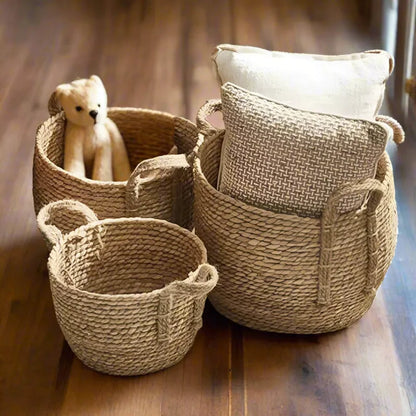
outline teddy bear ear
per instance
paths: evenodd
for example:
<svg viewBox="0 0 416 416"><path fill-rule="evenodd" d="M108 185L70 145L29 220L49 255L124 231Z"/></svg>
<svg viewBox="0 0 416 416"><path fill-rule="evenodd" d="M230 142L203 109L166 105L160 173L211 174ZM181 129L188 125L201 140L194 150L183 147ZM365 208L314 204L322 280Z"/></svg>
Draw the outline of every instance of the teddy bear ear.
<svg viewBox="0 0 416 416"><path fill-rule="evenodd" d="M58 88L55 89L55 93L58 100L64 95L70 94L69 93L72 87L68 84L62 84L56 87Z"/></svg>
<svg viewBox="0 0 416 416"><path fill-rule="evenodd" d="M95 75L93 75L90 77L90 81L91 80L102 86L103 86L103 83L99 76Z"/></svg>

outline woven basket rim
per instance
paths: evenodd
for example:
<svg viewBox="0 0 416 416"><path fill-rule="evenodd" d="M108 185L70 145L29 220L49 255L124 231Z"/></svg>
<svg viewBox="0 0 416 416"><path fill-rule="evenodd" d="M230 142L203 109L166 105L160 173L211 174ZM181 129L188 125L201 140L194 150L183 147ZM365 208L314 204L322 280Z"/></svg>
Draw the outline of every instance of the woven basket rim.
<svg viewBox="0 0 416 416"><path fill-rule="evenodd" d="M62 251L65 251L65 245L74 238L81 232L107 225L115 226L128 223L155 224L162 224L176 233L181 234L191 242L196 249L200 250L201 254L199 265L207 263L207 251L201 239L194 233L176 224L160 219L134 217L130 218L112 218L95 221L85 224L66 234L52 248L49 254L48 262L49 278L55 282L66 290L79 295L105 301L112 301L117 302L121 300L127 300L134 301L147 299L161 293L167 289L169 285L167 285L162 288L153 290L149 292L139 293L117 294L104 294L80 289L66 284L56 276L51 264L57 256L61 255ZM178 281L183 281L186 279L176 279L169 284ZM197 270L198 266L195 270L190 270L188 274Z"/></svg>
<svg viewBox="0 0 416 416"><path fill-rule="evenodd" d="M113 188L116 187L122 189L126 187L128 180L124 181L106 181L94 180L87 178L83 178L76 176L55 164L47 157L40 144L42 139L41 134L42 130L47 126L55 124L59 120L65 120L65 116L64 111L62 111L50 117L39 125L36 133L35 150L39 155L41 159L50 169L63 175L78 183L83 185L87 184L88 185L99 186L104 188L109 187ZM191 126L196 126L191 121L185 118L177 116L167 112L143 108L129 107L108 107L108 114L111 118L111 114L118 111L123 112L130 113L154 115L165 117L167 119L175 120L179 119Z"/></svg>
<svg viewBox="0 0 416 416"><path fill-rule="evenodd" d="M194 159L194 171L196 175L208 189L210 193L214 194L218 200L233 205L246 212L273 220L273 219L286 220L295 218L299 221L309 222L311 224L319 225L321 221L321 217L316 218L296 215L297 214L290 214L278 213L250 205L223 193L210 184L202 170L201 163L201 152L214 141L218 139L226 133L224 129L216 131L218 133L205 139L196 150L196 156ZM388 180L387 176L392 172L391 162L387 152L385 150L381 156L377 165L384 159L386 163L386 170L384 180L380 183L386 184ZM359 208L340 215L344 217L349 216L354 216L358 212L362 212L364 205Z"/></svg>

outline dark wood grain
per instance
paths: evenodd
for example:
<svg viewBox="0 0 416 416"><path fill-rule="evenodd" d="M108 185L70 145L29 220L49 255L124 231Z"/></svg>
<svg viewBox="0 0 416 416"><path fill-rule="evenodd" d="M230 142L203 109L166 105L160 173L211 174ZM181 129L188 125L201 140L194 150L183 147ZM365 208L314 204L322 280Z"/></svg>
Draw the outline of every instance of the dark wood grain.
<svg viewBox="0 0 416 416"><path fill-rule="evenodd" d="M316 53L346 53L380 46L355 1L270 0L215 0L194 2L190 0L56 2L45 1L1 0L0 5L0 213L0 415L192 415L205 416L240 415L416 415L416 256L416 147L413 136L398 149L389 149L395 165L400 231L397 254L373 306L363 319L347 330L332 334L316 336L292 336L257 332L233 324L218 314L208 304L204 317L204 324L191 351L181 363L167 370L146 376L125 378L102 375L86 368L73 355L63 338L55 319L46 270L47 251L36 228L31 192L31 169L34 135L37 125L47 117L46 106L50 94L58 83L96 73L104 79L112 105L145 107L167 111L194 119L197 109L205 100L219 96L209 57L216 44L229 42L255 45L272 49Z"/></svg>

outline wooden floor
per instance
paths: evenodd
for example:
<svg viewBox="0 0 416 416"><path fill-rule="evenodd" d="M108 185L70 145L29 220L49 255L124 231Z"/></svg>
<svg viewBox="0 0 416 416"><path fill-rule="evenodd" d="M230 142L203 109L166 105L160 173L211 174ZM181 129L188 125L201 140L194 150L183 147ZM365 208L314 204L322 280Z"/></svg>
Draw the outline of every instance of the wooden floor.
<svg viewBox="0 0 416 416"><path fill-rule="evenodd" d="M193 349L181 363L170 369L148 376L125 378L101 375L85 367L75 358L63 339L54 315L46 268L47 250L36 227L31 194L31 168L34 137L37 125L47 117L46 106L50 94L58 83L97 73L105 80L111 105L146 107L164 110L193 119L198 108L206 99L219 96L208 58L215 44L226 42L255 45L273 49L321 53L346 53L380 46L366 30L366 22L352 1L236 0L82 1L0 0L0 347L0 415L182 415L187 416L264 415L386 415L391 416L416 414L416 147L410 138L398 151L391 149L395 166L400 222L400 233L396 256L373 306L362 320L347 330L328 335L312 336L293 336L256 332L233 324L219 315L208 304L203 328L198 335Z"/></svg>

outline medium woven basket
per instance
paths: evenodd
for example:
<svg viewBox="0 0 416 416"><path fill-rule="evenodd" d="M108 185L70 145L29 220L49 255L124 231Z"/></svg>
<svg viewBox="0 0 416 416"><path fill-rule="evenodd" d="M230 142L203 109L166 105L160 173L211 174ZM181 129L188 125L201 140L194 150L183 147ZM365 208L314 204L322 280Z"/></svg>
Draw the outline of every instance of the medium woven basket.
<svg viewBox="0 0 416 416"><path fill-rule="evenodd" d="M68 343L75 354L84 364L100 372L117 375L136 375L157 371L180 361L192 346L196 334L202 325L202 314L207 295L214 287L218 278L215 268L206 263L206 251L202 242L191 232L164 220L131 218L98 220L93 211L78 201L66 200L51 203L42 208L38 215L38 225L43 234L53 247L50 253L48 264L50 283L57 320Z"/></svg>
<svg viewBox="0 0 416 416"><path fill-rule="evenodd" d="M195 202L194 210L195 230L207 248L209 262L217 267L220 277L219 283L210 296L211 302L219 312L235 322L255 329L287 333L320 333L338 330L346 327L361 318L369 308L393 258L397 236L397 216L392 168L388 155L384 153L378 164L376 178L343 185L331 195L321 218L308 218L271 212L248 205L219 192L216 188L224 131L214 129L200 117L207 115L201 110L198 123L204 138L197 148L194 162ZM337 205L342 198L353 194L369 195L365 203L359 210L340 215L337 211Z"/></svg>
<svg viewBox="0 0 416 416"><path fill-rule="evenodd" d="M127 182L105 182L76 177L63 169L65 116L61 110L50 103L49 109L51 117L39 127L36 136L33 173L33 191L35 211L37 214L41 207L53 201L64 199L72 199L81 201L91 207L100 219L131 216L150 217L168 220L187 228L192 228L192 213L193 189L192 170L189 163L192 163L192 150L196 143L197 131L195 125L188 120L157 111L131 108L109 108L108 116L116 123L124 139L132 168L136 168ZM179 154L167 154L175 144Z"/></svg>

